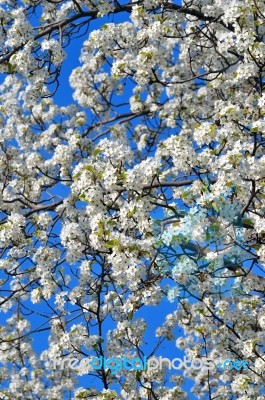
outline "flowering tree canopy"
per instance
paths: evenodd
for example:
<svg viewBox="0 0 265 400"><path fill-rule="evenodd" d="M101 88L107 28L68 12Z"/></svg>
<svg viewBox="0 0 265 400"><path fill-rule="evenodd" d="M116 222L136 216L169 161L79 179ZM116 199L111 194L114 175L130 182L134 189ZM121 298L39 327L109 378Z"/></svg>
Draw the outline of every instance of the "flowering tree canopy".
<svg viewBox="0 0 265 400"><path fill-rule="evenodd" d="M191 395L185 384L187 378L192 380L193 392L198 399L264 399L265 375L265 225L265 153L265 4L263 0L186 0L182 2L158 0L121 1L87 0L0 0L0 116L1 120L0 143L0 248L1 310L0 343L0 398L4 400L114 399L135 400L147 399L162 400L189 399ZM90 364L81 364L75 370L66 363L63 369L54 367L56 359L92 357L150 357L158 354L163 342L173 349L179 348L190 359L207 357L217 362L219 355L229 360L248 360L248 370L189 370L168 375L166 370L124 370L112 375L108 369L93 370ZM71 55L66 49L78 37L83 39L79 66L72 70L69 81L74 93L67 106L57 105L54 96L61 81L61 67ZM150 336L150 328L144 312L164 315L164 323L156 328L151 350L145 351L145 343ZM167 296L175 307L172 313L165 313L162 302ZM44 344L40 352L35 344L41 340Z"/></svg>

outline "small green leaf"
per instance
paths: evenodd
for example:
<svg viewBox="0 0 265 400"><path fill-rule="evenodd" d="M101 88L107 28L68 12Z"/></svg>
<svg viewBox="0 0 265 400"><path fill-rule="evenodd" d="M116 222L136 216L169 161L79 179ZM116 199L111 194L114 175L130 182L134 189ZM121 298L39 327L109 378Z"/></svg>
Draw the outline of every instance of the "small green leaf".
<svg viewBox="0 0 265 400"><path fill-rule="evenodd" d="M250 219L244 218L242 222L243 222L243 226L249 228L253 228L253 221Z"/></svg>
<svg viewBox="0 0 265 400"><path fill-rule="evenodd" d="M93 156L97 157L96 156L101 152L101 149L97 148L97 150L96 148L93 154Z"/></svg>
<svg viewBox="0 0 265 400"><path fill-rule="evenodd" d="M89 165L88 165L84 167L84 170L88 171L93 172L95 171L93 166Z"/></svg>
<svg viewBox="0 0 265 400"><path fill-rule="evenodd" d="M132 210L127 213L127 217L130 218L134 215L137 210L135 206L134 206Z"/></svg>
<svg viewBox="0 0 265 400"><path fill-rule="evenodd" d="M142 371L138 370L136 372L136 380L138 380L139 381L141 377L142 373Z"/></svg>
<svg viewBox="0 0 265 400"><path fill-rule="evenodd" d="M119 244L119 240L118 239L115 239L107 241L105 246L107 247L105 248L112 248L118 245Z"/></svg>
<svg viewBox="0 0 265 400"><path fill-rule="evenodd" d="M12 74L16 68L16 65L14 64L9 63L7 64L8 66L8 72Z"/></svg>
<svg viewBox="0 0 265 400"><path fill-rule="evenodd" d="M128 315L128 318L131 322L133 320L133 316L134 314L132 310Z"/></svg>

